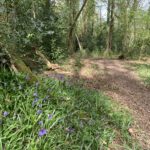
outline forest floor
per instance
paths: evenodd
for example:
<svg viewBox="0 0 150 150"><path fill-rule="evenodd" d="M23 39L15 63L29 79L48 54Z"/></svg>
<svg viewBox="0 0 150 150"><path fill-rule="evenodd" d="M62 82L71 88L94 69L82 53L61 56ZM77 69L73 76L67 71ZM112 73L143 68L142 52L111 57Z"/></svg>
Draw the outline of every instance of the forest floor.
<svg viewBox="0 0 150 150"><path fill-rule="evenodd" d="M146 150L150 148L150 92L150 88L145 86L144 84L139 77L130 66L134 62L128 61L113 60L103 59L97 59L90 58L86 59L71 59L66 63L62 66L54 71L46 71L44 72L46 75L58 78L61 76L63 76L75 83L79 83L88 88L92 88L93 89L102 91L118 103L129 110L133 116L134 120L135 120L134 124L130 130L129 131L134 138L138 139Z"/></svg>

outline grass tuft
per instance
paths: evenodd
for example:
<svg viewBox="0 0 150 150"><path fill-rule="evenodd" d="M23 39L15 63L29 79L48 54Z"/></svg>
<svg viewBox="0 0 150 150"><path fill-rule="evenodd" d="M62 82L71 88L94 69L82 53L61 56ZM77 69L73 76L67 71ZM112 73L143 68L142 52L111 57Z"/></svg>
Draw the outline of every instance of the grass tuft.
<svg viewBox="0 0 150 150"><path fill-rule="evenodd" d="M139 75L142 79L144 81L145 85L150 86L150 64L134 64L131 66L133 66L135 70Z"/></svg>

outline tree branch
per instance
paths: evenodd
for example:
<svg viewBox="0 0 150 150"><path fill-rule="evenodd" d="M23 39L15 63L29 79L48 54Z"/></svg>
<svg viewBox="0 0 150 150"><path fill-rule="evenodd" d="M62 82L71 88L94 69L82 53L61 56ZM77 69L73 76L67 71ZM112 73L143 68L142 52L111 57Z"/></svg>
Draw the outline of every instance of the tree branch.
<svg viewBox="0 0 150 150"><path fill-rule="evenodd" d="M84 0L84 2L80 10L76 16L72 25L71 26L72 31L73 30L80 15L86 4L88 0Z"/></svg>

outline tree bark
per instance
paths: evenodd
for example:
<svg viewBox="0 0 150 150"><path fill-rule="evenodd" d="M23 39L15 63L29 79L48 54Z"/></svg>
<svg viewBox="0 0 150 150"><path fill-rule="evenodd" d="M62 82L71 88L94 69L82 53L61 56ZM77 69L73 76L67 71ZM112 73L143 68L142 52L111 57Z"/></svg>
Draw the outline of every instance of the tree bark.
<svg viewBox="0 0 150 150"><path fill-rule="evenodd" d="M52 64L44 54L38 50L36 50L36 54L41 57L41 58L46 65L47 67L47 69L51 69L54 70L59 68L59 66L55 64Z"/></svg>
<svg viewBox="0 0 150 150"><path fill-rule="evenodd" d="M78 44L80 51L84 50L83 49L79 39L77 34L75 34Z"/></svg>
<svg viewBox="0 0 150 150"><path fill-rule="evenodd" d="M29 77L28 83L29 81L29 83L33 83L37 81L38 80L35 74L33 73L32 72L29 67L26 66L26 65L19 56L17 52L14 50L8 50L8 54L9 53L12 65L12 69L16 72L17 71L28 75Z"/></svg>
<svg viewBox="0 0 150 150"><path fill-rule="evenodd" d="M127 10L128 4L127 6L126 2L124 8L125 6L124 10L125 8L124 13L124 17L123 15L124 19L124 25L123 23L124 28L123 26L124 30L123 33L124 31L123 42L123 51L125 52L127 48L128 50L127 45L128 42L127 41L127 36L128 32L127 34L128 30L128 14Z"/></svg>
<svg viewBox="0 0 150 150"><path fill-rule="evenodd" d="M109 1L108 4L109 5L111 5L107 7L110 7L110 18L108 18L109 23L108 26L109 24L109 28L108 31L109 29L108 34L107 49L107 51L111 51L112 49L112 38L113 34L114 22L114 14L115 4L115 0L107 0Z"/></svg>
<svg viewBox="0 0 150 150"><path fill-rule="evenodd" d="M79 11L75 17L73 21L70 25L68 37L68 49L71 55L74 51L74 47L75 47L74 45L75 41L74 43L75 37L75 32L74 32L76 25L77 22L79 17L80 17L80 15L84 8L88 0L84 0L83 4Z"/></svg>
<svg viewBox="0 0 150 150"><path fill-rule="evenodd" d="M111 7L110 2L112 0L108 0L107 9L107 25L109 25L110 21L110 5Z"/></svg>

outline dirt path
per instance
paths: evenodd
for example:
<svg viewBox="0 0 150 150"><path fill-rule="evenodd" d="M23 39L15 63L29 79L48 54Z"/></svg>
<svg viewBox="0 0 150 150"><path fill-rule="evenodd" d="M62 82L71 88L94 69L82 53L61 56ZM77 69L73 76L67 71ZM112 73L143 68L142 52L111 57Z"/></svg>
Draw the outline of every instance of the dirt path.
<svg viewBox="0 0 150 150"><path fill-rule="evenodd" d="M65 65L63 70L59 70L55 73L59 74L63 74L75 78L79 78L84 80L83 84L87 87L97 89L103 91L109 96L124 106L127 107L134 117L136 122L134 127L132 128L135 128L135 133L138 139L145 145L146 149L150 149L150 89L146 88L135 73L130 69L126 67L128 62L125 61L113 60L91 59L83 59L85 60L81 60L82 64L74 62L74 60L72 60L66 65ZM78 67L75 66L77 65Z"/></svg>

